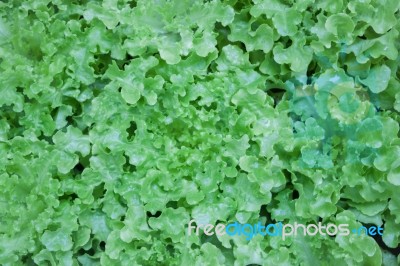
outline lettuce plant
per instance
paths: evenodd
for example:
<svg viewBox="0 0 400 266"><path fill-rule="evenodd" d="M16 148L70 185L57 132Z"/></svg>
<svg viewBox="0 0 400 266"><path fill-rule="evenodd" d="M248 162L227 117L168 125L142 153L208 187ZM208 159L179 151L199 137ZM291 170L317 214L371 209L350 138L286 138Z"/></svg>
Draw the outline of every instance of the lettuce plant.
<svg viewBox="0 0 400 266"><path fill-rule="evenodd" d="M132 1L128 0L80 1L70 0L8 0L0 4L0 265L346 265L398 265L400 236L400 141L399 137L400 105L400 2L396 0L231 0L224 1L166 0ZM274 223L346 223L352 226L373 225L384 227L383 237L357 236L299 236L285 239L257 236L248 241L244 237L188 235L186 228L190 219L205 223Z"/></svg>

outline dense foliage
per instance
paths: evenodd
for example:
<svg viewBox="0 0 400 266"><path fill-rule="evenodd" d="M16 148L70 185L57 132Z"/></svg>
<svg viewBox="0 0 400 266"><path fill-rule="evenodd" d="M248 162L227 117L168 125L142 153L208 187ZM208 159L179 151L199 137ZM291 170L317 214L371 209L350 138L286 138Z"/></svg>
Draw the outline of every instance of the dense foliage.
<svg viewBox="0 0 400 266"><path fill-rule="evenodd" d="M400 59L399 54L400 4L398 0L246 0L241 1L155 0L132 1L122 0L87 1L65 0L8 0L0 3L0 265L341 265L397 265L400 261L393 249L400 244L400 140L399 136L400 106ZM373 224L385 227L382 242L367 236L330 237L326 236L281 238L256 236L248 242L244 237L187 236L187 223L192 218L205 223L229 222L254 223L258 222L347 223L354 226Z"/></svg>

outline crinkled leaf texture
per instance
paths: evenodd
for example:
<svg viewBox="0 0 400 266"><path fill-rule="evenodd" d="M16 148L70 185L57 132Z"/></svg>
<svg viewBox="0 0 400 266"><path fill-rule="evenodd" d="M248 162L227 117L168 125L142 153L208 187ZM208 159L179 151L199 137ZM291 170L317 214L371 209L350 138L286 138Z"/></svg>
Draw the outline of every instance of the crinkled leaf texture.
<svg viewBox="0 0 400 266"><path fill-rule="evenodd" d="M0 265L280 265L399 265L398 249L400 242L400 142L399 138L400 106L400 59L399 55L400 5L399 0L300 0L205 1L187 0L118 0L92 1L8 0L0 3ZM385 227L383 237L355 236L299 236L286 239L257 236L248 241L243 237L187 235L187 224L192 218L198 223L300 223L347 223L352 227L376 225Z"/></svg>

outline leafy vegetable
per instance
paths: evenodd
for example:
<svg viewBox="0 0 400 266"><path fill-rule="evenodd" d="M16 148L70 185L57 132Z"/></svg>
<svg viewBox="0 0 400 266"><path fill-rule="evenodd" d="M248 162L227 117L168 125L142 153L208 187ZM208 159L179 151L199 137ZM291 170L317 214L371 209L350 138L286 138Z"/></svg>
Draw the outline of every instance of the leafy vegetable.
<svg viewBox="0 0 400 266"><path fill-rule="evenodd" d="M400 241L400 142L399 138L400 80L400 2L396 0L327 0L263 0L241 1L148 0L144 1L116 0L95 1L35 0L30 1L10 0L0 4L0 265L378 265L395 265L400 263L398 252ZM373 224L384 227L382 239L365 236L302 236L284 239L256 236L249 241L242 237L188 235L186 228L191 218L199 224L276 222L291 223L346 223L354 227Z"/></svg>

